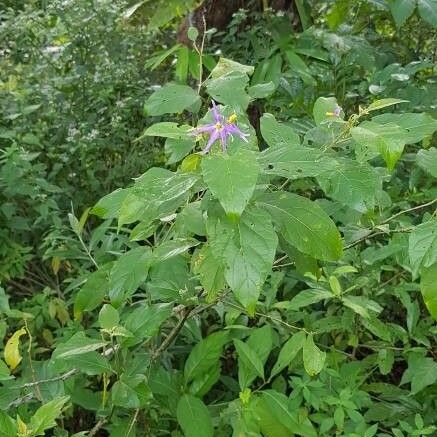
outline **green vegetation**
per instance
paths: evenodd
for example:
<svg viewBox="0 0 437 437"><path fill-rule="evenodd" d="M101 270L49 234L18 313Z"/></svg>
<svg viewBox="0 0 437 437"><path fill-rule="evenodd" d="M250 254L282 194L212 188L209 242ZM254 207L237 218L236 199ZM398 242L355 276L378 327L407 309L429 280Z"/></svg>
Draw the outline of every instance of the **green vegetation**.
<svg viewBox="0 0 437 437"><path fill-rule="evenodd" d="M437 435L437 116L436 55L437 1L431 0L246 1L242 10L240 2L162 0L156 1L41 0L30 2L5 2L0 15L0 200L0 436L97 436L276 437L303 436L396 437Z"/></svg>

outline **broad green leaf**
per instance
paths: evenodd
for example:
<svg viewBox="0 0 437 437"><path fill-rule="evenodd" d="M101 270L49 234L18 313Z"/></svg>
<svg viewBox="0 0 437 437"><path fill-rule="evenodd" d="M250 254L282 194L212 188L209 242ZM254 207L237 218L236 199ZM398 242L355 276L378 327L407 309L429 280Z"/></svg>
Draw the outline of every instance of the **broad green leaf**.
<svg viewBox="0 0 437 437"><path fill-rule="evenodd" d="M429 312L434 319L437 320L437 262L429 267L423 269L421 276L421 284L420 282L421 291L425 304L427 307Z"/></svg>
<svg viewBox="0 0 437 437"><path fill-rule="evenodd" d="M336 117L331 115L337 107L338 105L337 101L335 97L319 97L316 101L313 108L313 116L316 123L318 125L328 121L332 121L338 118L338 119L342 120L342 113L340 113L340 117Z"/></svg>
<svg viewBox="0 0 437 437"><path fill-rule="evenodd" d="M57 362L57 368L62 368L63 372L65 370L76 368L82 372L88 375L100 375L104 373L112 372L112 370L108 360L99 353L95 351L91 351L85 353L68 357L64 356L61 360Z"/></svg>
<svg viewBox="0 0 437 437"><path fill-rule="evenodd" d="M10 311L9 301L9 297L5 292L4 287L3 289L0 285L0 314L5 313L3 314L8 314Z"/></svg>
<svg viewBox="0 0 437 437"><path fill-rule="evenodd" d="M11 370L13 370L18 366L22 359L19 349L20 342L20 338L27 333L26 328L21 328L13 333L13 334L9 339L6 344L4 350L4 355L5 361Z"/></svg>
<svg viewBox="0 0 437 437"><path fill-rule="evenodd" d="M397 27L400 28L413 13L416 7L416 0L391 0L389 3L390 10L392 14Z"/></svg>
<svg viewBox="0 0 437 437"><path fill-rule="evenodd" d="M149 97L144 105L144 113L148 116L156 116L166 114L180 113L184 110L193 106L201 101L200 100L198 95L190 86L171 83L168 83L156 91Z"/></svg>
<svg viewBox="0 0 437 437"><path fill-rule="evenodd" d="M309 289L300 292L292 298L290 302L286 302L286 310L296 311L303 307L319 302L323 300L332 298L334 297L332 292L324 289Z"/></svg>
<svg viewBox="0 0 437 437"><path fill-rule="evenodd" d="M256 99L265 98L269 96L274 92L276 88L274 83L272 81L265 83L260 83L249 87L248 90L248 94L249 94L251 98Z"/></svg>
<svg viewBox="0 0 437 437"><path fill-rule="evenodd" d="M409 255L413 276L415 279L417 277L422 268L430 267L437 262L437 219L434 218L417 226L411 233L409 237Z"/></svg>
<svg viewBox="0 0 437 437"><path fill-rule="evenodd" d="M250 101L250 97L245 90L249 80L248 76L244 73L235 71L232 71L219 77L208 80L206 86L208 94L215 100L219 102L232 107L241 111L245 111L247 108Z"/></svg>
<svg viewBox="0 0 437 437"><path fill-rule="evenodd" d="M356 313L363 317L363 318L368 319L371 317L369 311L372 311L376 313L380 313L383 309L378 303L363 296L344 296L342 299L342 304L351 309Z"/></svg>
<svg viewBox="0 0 437 437"><path fill-rule="evenodd" d="M10 375L10 371L8 367L3 360L0 360L0 381L6 380L12 378Z"/></svg>
<svg viewBox="0 0 437 437"><path fill-rule="evenodd" d="M199 279L207 295L207 300L211 302L224 287L225 286L224 265L215 257L211 248L209 245L204 245L197 255L194 259L194 273L199 275Z"/></svg>
<svg viewBox="0 0 437 437"><path fill-rule="evenodd" d="M288 435L293 434L297 434L306 437L316 437L317 433L313 426L307 417L299 415L297 410L292 411L288 406L288 398L282 393L272 390L266 390L261 392L261 398L263 402L261 405L269 411L271 417L272 417L289 431Z"/></svg>
<svg viewBox="0 0 437 437"><path fill-rule="evenodd" d="M147 136L158 137L164 137L173 140L173 143L175 143L177 139L179 142L184 141L190 141L193 146L194 138L189 140L188 134L192 127L187 125L180 126L174 122L160 122L152 125L146 129L143 133L140 138Z"/></svg>
<svg viewBox="0 0 437 437"><path fill-rule="evenodd" d="M315 258L330 261L335 260L340 258L342 254L342 244L340 235L334 223L326 213L315 203L306 198L287 192L276 192L262 195L258 200L258 204L266 208L272 216L274 222L286 241L302 252L307 254Z"/></svg>
<svg viewBox="0 0 437 437"><path fill-rule="evenodd" d="M303 82L308 85L315 85L316 82L312 75L310 70L301 57L297 53L290 49L286 49L285 52L285 57L289 64L292 72L301 77Z"/></svg>
<svg viewBox="0 0 437 437"><path fill-rule="evenodd" d="M378 352L378 366L380 371L382 375L386 375L390 373L392 369L394 362L394 353L392 349L380 349Z"/></svg>
<svg viewBox="0 0 437 437"><path fill-rule="evenodd" d="M243 73L250 76L254 72L254 67L242 64L227 58L221 57L214 68L211 72L211 77L214 79L218 78L231 72L238 72Z"/></svg>
<svg viewBox="0 0 437 437"><path fill-rule="evenodd" d="M262 173L280 176L290 179L295 179L318 176L324 173L335 176L338 163L333 159L324 155L319 150L298 146L296 147L285 145L270 147L259 154L258 159Z"/></svg>
<svg viewBox="0 0 437 437"><path fill-rule="evenodd" d="M137 344L145 339L156 335L160 327L172 314L172 305L170 304L158 303L160 304L153 304L149 306L144 304L137 306L127 317L124 324L125 328L133 334L133 338L129 338L125 340L125 345L130 346Z"/></svg>
<svg viewBox="0 0 437 437"><path fill-rule="evenodd" d="M69 396L65 396L53 400L46 403L38 409L35 413L31 418L29 424L33 436L45 435L45 431L56 426L56 420L61 414L62 409L65 404L69 399Z"/></svg>
<svg viewBox="0 0 437 437"><path fill-rule="evenodd" d="M366 109L369 112L381 109L387 107L395 105L401 103L407 102L409 101L399 99L391 98L387 98L383 99L377 100L370 104Z"/></svg>
<svg viewBox="0 0 437 437"><path fill-rule="evenodd" d="M299 136L292 127L284 123L278 122L272 114L264 113L260 120L260 127L261 133L264 139L271 148L276 148L281 146L285 146L289 149L300 146L300 140Z"/></svg>
<svg viewBox="0 0 437 437"><path fill-rule="evenodd" d="M391 171L394 169L395 165L401 156L405 145L407 141L406 140L408 134L407 130L394 123L391 122L383 124L379 124L373 121L369 121L360 124L359 126L352 129L351 134L354 140L361 146L377 152L382 155L387 167Z"/></svg>
<svg viewBox="0 0 437 437"><path fill-rule="evenodd" d="M250 207L243 214L237 224L223 216L219 219L212 217L208 218L207 227L209 239L214 256L225 265L225 279L237 298L246 308L249 312L253 312L261 290L267 276L271 271L277 246L277 237L268 213L258 208Z"/></svg>
<svg viewBox="0 0 437 437"><path fill-rule="evenodd" d="M435 178L437 178L437 148L431 147L430 149L426 150L421 149L417 154L416 162L424 170Z"/></svg>
<svg viewBox="0 0 437 437"><path fill-rule="evenodd" d="M305 333L302 330L297 333L292 335L282 347L280 351L277 359L275 363L271 372L270 379L271 379L279 373L290 364L297 354L303 347L306 337Z"/></svg>
<svg viewBox="0 0 437 437"><path fill-rule="evenodd" d="M437 380L437 362L432 358L426 358L414 352L408 359L408 367L402 376L401 385L411 382L411 393L414 394L418 393L426 387L434 384Z"/></svg>
<svg viewBox="0 0 437 437"><path fill-rule="evenodd" d="M193 202L185 206L177 216L176 224L176 228L185 230L193 234L201 236L205 236L206 234L205 216L204 212L201 208L201 201Z"/></svg>
<svg viewBox="0 0 437 437"><path fill-rule="evenodd" d="M188 139L180 139L168 138L165 142L165 152L168 156L167 164L170 165L178 162L187 156L191 152L195 145L195 137Z"/></svg>
<svg viewBox="0 0 437 437"><path fill-rule="evenodd" d="M240 389L243 390L250 385L251 379L253 380L252 374L254 374L264 379L264 368L263 364L261 360L255 351L250 346L238 339L234 339L234 344L238 355L239 361L239 379Z"/></svg>
<svg viewBox="0 0 437 437"><path fill-rule="evenodd" d="M105 341L95 339L85 336L84 332L77 332L68 340L58 345L52 355L52 359L57 360L61 360L66 358L75 356L99 349L103 347L107 344Z"/></svg>
<svg viewBox="0 0 437 437"><path fill-rule="evenodd" d="M186 385L195 378L200 377L207 373L211 368L216 366L219 361L224 346L228 339L228 333L224 331L220 331L210 335L196 344L190 353L185 363L184 370L184 374Z"/></svg>
<svg viewBox="0 0 437 437"><path fill-rule="evenodd" d="M303 357L304 367L307 373L311 376L313 376L321 372L322 368L323 369L326 358L326 353L321 351L315 344L313 339L313 335L309 334L306 338L303 347Z"/></svg>
<svg viewBox="0 0 437 437"><path fill-rule="evenodd" d="M427 113L404 113L400 114L396 113L385 113L372 118L372 121L381 124L394 123L407 131L405 138L406 144L413 144L433 135L433 134L437 129L437 120Z"/></svg>
<svg viewBox="0 0 437 437"><path fill-rule="evenodd" d="M214 431L211 416L206 406L200 399L188 394L184 394L180 399L177 406L177 419L186 437L213 437Z"/></svg>
<svg viewBox="0 0 437 437"><path fill-rule="evenodd" d="M107 263L98 270L89 275L86 282L76 295L74 303L74 315L75 319L79 319L84 311L92 311L99 305L100 305L108 291L110 270L112 269L113 263Z"/></svg>
<svg viewBox="0 0 437 437"><path fill-rule="evenodd" d="M437 0L418 0L418 8L420 16L427 22L433 26L435 29L437 26Z"/></svg>
<svg viewBox="0 0 437 437"><path fill-rule="evenodd" d="M152 259L151 251L149 247L143 246L139 246L121 255L114 264L110 272L109 285L109 296L112 302L115 306L119 306L125 299L129 298L146 279L148 274L149 267Z"/></svg>
<svg viewBox="0 0 437 437"><path fill-rule="evenodd" d="M273 347L274 337L276 333L270 325L265 325L261 327L254 329L251 333L247 341L247 345L256 352L262 363L265 364L270 353Z"/></svg>
<svg viewBox="0 0 437 437"><path fill-rule="evenodd" d="M259 169L255 153L246 149L241 149L233 155L226 154L210 155L202 160L202 172L205 181L212 193L220 202L227 214L240 216L244 210L254 191L258 177Z"/></svg>
<svg viewBox="0 0 437 437"><path fill-rule="evenodd" d="M334 171L324 172L317 176L317 180L326 195L359 212L365 212L374 208L377 196L382 189L382 180L380 176L371 166L366 163L360 163L350 160L340 160L338 165Z"/></svg>
<svg viewBox="0 0 437 437"><path fill-rule="evenodd" d="M173 240L168 240L155 247L153 250L153 264L160 263L184 253L191 248L196 246L200 243L198 240L191 238L177 238Z"/></svg>
<svg viewBox="0 0 437 437"><path fill-rule="evenodd" d="M124 224L132 223L140 220L145 224L150 223L154 220L166 217L175 212L176 209L186 202L190 194L191 189L199 178L195 174L179 173L174 173L164 169L158 168L152 168L136 180L134 187L131 188L129 194L124 200L119 212L118 223L120 228Z"/></svg>
<svg viewBox="0 0 437 437"><path fill-rule="evenodd" d="M135 390L129 385L124 382L125 381L117 380L113 385L111 389L111 394L112 402L115 406L119 406L125 408L140 408L140 400Z"/></svg>
<svg viewBox="0 0 437 437"><path fill-rule="evenodd" d="M0 410L0 437L9 437L16 436L18 435L18 431L16 421L4 412Z"/></svg>
<svg viewBox="0 0 437 437"><path fill-rule="evenodd" d="M119 324L119 314L117 310L113 306L109 304L104 304L99 313L99 324L102 329L110 330Z"/></svg>
<svg viewBox="0 0 437 437"><path fill-rule="evenodd" d="M122 204L125 199L129 193L129 189L118 189L100 199L90 212L104 219L108 219L117 217Z"/></svg>

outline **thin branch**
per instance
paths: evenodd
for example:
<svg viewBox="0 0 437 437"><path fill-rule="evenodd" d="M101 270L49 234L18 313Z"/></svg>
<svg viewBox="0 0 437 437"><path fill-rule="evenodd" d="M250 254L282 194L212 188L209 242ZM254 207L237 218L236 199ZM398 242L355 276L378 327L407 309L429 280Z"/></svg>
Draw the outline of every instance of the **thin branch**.
<svg viewBox="0 0 437 437"><path fill-rule="evenodd" d="M131 432L136 421L140 410L138 407L135 411L134 415L130 423L126 433L125 432L125 437L129 437L130 432Z"/></svg>
<svg viewBox="0 0 437 437"><path fill-rule="evenodd" d="M424 208L432 205L437 202L437 198L433 200L424 204L419 205L405 210L403 210L393 215L387 219L382 222L381 224L385 224L396 218L401 215L409 212Z"/></svg>
<svg viewBox="0 0 437 437"><path fill-rule="evenodd" d="M158 348L152 355L151 359L154 361L167 349L178 334L182 329L186 321L189 317L193 309L191 308L185 308L185 309L181 318Z"/></svg>
<svg viewBox="0 0 437 437"><path fill-rule="evenodd" d="M385 235L393 233L406 233L410 232L414 229L412 228L403 228L399 229L383 231L380 231L372 233L353 242L343 247L344 250L351 248L368 239L373 238L380 235Z"/></svg>

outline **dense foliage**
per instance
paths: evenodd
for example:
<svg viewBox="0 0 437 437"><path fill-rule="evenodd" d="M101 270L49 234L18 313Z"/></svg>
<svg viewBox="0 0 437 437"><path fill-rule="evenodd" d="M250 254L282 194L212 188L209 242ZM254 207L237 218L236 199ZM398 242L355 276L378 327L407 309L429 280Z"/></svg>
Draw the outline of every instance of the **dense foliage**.
<svg viewBox="0 0 437 437"><path fill-rule="evenodd" d="M351 1L295 1L292 8L268 9L269 2L249 2L234 15L226 30L207 28L208 20L193 21L201 2L142 2L77 0L8 5L0 16L2 51L0 85L2 116L0 127L0 337L4 339L0 367L0 436L200 436L410 436L437 435L437 186L435 38L437 3L432 0ZM188 45L176 41L176 29L185 13L189 26L182 28Z"/></svg>

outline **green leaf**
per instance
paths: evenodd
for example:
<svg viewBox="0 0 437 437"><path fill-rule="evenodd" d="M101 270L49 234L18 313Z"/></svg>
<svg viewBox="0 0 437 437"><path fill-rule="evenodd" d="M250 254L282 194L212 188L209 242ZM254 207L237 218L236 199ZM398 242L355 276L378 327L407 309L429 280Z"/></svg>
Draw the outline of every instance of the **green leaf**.
<svg viewBox="0 0 437 437"><path fill-rule="evenodd" d="M9 437L16 436L18 435L17 430L18 432L16 421L4 412L0 410L0 437Z"/></svg>
<svg viewBox="0 0 437 437"><path fill-rule="evenodd" d="M239 359L239 379L240 389L243 390L249 386L252 378L252 373L264 379L264 367L262 362L255 351L246 344L240 340L234 338L234 343ZM245 371L247 368L247 372Z"/></svg>
<svg viewBox="0 0 437 437"><path fill-rule="evenodd" d="M319 125L325 122L330 121L337 119L337 118L330 114L337 108L338 104L336 98L332 97L319 97L316 101L313 108L313 116L315 121L317 125ZM340 112L340 117L338 117L341 121L342 117Z"/></svg>
<svg viewBox="0 0 437 437"><path fill-rule="evenodd" d="M126 339L124 343L128 346L134 345L142 341L147 338L152 337L158 333L160 326L172 315L172 305L162 303L149 305L142 304L136 307L127 317L124 324L125 328L133 334L133 338Z"/></svg>
<svg viewBox="0 0 437 437"><path fill-rule="evenodd" d="M207 295L207 300L212 301L225 286L224 265L215 257L211 248L209 245L204 245L197 255L194 260L194 274L199 275L199 279Z"/></svg>
<svg viewBox="0 0 437 437"><path fill-rule="evenodd" d="M271 81L270 82L264 83L260 83L249 87L248 90L248 94L249 94L251 98L256 99L269 97L274 92L276 88L275 84Z"/></svg>
<svg viewBox="0 0 437 437"><path fill-rule="evenodd" d="M125 199L120 209L118 223L120 228L124 224L132 223L140 220L150 224L153 220L166 217L175 212L176 209L186 202L190 194L191 189L199 178L195 174L179 173L174 173L164 169L158 168L152 168L135 181L135 185Z"/></svg>
<svg viewBox="0 0 437 437"><path fill-rule="evenodd" d="M214 256L225 265L225 279L237 298L246 308L249 312L253 312L262 286L271 270L277 246L277 237L268 213L258 208L250 207L243 214L237 224L223 216L218 219L214 217L208 217L207 227L209 239Z"/></svg>
<svg viewBox="0 0 437 437"><path fill-rule="evenodd" d="M285 55L286 59L290 65L291 71L295 73L300 76L303 82L308 85L315 85L316 82L312 75L310 70L301 57L291 49L285 50Z"/></svg>
<svg viewBox="0 0 437 437"><path fill-rule="evenodd" d="M202 173L205 181L212 193L220 202L227 214L240 216L244 210L254 191L258 177L259 171L259 167L256 158L256 154L252 151L245 149L241 149L232 155L226 154L212 155L208 156L202 160Z"/></svg>
<svg viewBox="0 0 437 437"><path fill-rule="evenodd" d="M427 307L429 312L434 319L437 320L437 262L429 267L423 269L421 276L421 284L420 282L421 291L425 304Z"/></svg>
<svg viewBox="0 0 437 437"><path fill-rule="evenodd" d="M210 335L195 345L188 357L184 367L184 374L186 385L195 378L201 377L211 369L216 366L220 359L224 345L228 339L228 333L224 331L220 331Z"/></svg>
<svg viewBox="0 0 437 437"><path fill-rule="evenodd" d="M377 100L371 103L366 109L369 112L381 109L387 107L395 105L400 103L404 103L404 102L408 103L408 101L394 98L387 98L383 99Z"/></svg>
<svg viewBox="0 0 437 437"><path fill-rule="evenodd" d="M189 394L185 394L180 399L177 406L177 419L186 437L213 437L214 431L211 416L208 409L201 400Z"/></svg>
<svg viewBox="0 0 437 437"><path fill-rule="evenodd" d="M275 175L287 178L292 180L301 178L318 176L324 173L331 175L336 174L338 163L333 159L324 155L319 150L299 146L295 147L291 147L287 145L270 147L259 154L258 161L261 167L261 173Z"/></svg>
<svg viewBox="0 0 437 437"><path fill-rule="evenodd" d="M31 429L33 436L45 435L45 431L56 426L56 420L61 414L62 409L65 403L69 400L69 396L65 396L53 400L48 402L39 408L35 413L30 420L29 425Z"/></svg>
<svg viewBox="0 0 437 437"><path fill-rule="evenodd" d="M168 156L167 164L170 165L178 162L188 155L191 152L195 145L195 137L187 139L178 139L168 138L165 142L165 152Z"/></svg>
<svg viewBox="0 0 437 437"><path fill-rule="evenodd" d="M162 137L174 140L178 140L189 141L194 144L194 139L189 139L188 135L187 135L192 128L191 126L185 125L180 126L174 122L160 122L152 125L146 129L143 133L140 138L147 136L158 137Z"/></svg>
<svg viewBox="0 0 437 437"><path fill-rule="evenodd" d="M437 0L418 0L418 8L420 16L427 22L433 26L434 28L437 27Z"/></svg>
<svg viewBox="0 0 437 437"><path fill-rule="evenodd" d="M411 382L411 392L413 395L421 391L426 387L434 384L437 380L437 362L430 358L426 358L414 352L408 359L408 367L402 377L400 385Z"/></svg>
<svg viewBox="0 0 437 437"><path fill-rule="evenodd" d="M269 416L272 417L289 431L288 435L293 434L297 434L306 437L316 437L317 433L309 420L306 416L301 416L296 409L293 412L288 406L288 398L284 394L271 390L266 390L261 392L261 398L262 402L260 406L265 408L270 413ZM263 433L265 428L262 425Z"/></svg>
<svg viewBox="0 0 437 437"><path fill-rule="evenodd" d="M245 111L247 108L250 101L250 97L245 90L249 80L248 76L244 73L235 71L232 71L219 77L208 80L206 86L208 94L216 101L232 107L241 111Z"/></svg>
<svg viewBox="0 0 437 437"><path fill-rule="evenodd" d="M392 369L394 362L394 353L392 349L380 349L378 352L378 366L380 371L382 375L386 375L390 373Z"/></svg>
<svg viewBox="0 0 437 437"><path fill-rule="evenodd" d="M387 165L387 167L391 172L394 168L396 163L401 156L406 142L406 138L408 133L405 129L394 123L379 124L373 121L371 121L362 123L357 127L351 129L351 134L354 140L361 146L377 152L382 155L383 158Z"/></svg>
<svg viewBox="0 0 437 437"><path fill-rule="evenodd" d="M91 351L85 353L68 357L63 357L61 362L57 363L57 368L61 367L64 370L70 369L77 368L82 372L88 375L99 375L105 373L112 372L112 370L108 360L99 353L95 351Z"/></svg>
<svg viewBox="0 0 437 437"><path fill-rule="evenodd" d="M437 219L434 218L417 226L410 234L409 239L409 255L413 277L416 278L422 268L430 267L437 262Z"/></svg>
<svg viewBox="0 0 437 437"><path fill-rule="evenodd" d="M292 335L282 347L279 353L276 363L275 363L271 372L270 379L279 373L290 364L297 354L303 347L306 337L305 333L302 330L297 333Z"/></svg>
<svg viewBox="0 0 437 437"><path fill-rule="evenodd" d="M156 116L166 114L180 113L184 110L189 108L200 102L200 99L197 93L189 86L171 83L168 83L153 93L147 100L144 106L144 113L148 116Z"/></svg>
<svg viewBox="0 0 437 437"><path fill-rule="evenodd" d="M99 324L102 329L110 330L114 327L118 325L119 321L119 314L117 310L113 306L109 304L104 304L99 313Z"/></svg>
<svg viewBox="0 0 437 437"><path fill-rule="evenodd" d="M390 10L392 14L397 27L400 28L413 13L415 9L416 5L416 0L391 0L389 3Z"/></svg>
<svg viewBox="0 0 437 437"><path fill-rule="evenodd" d="M265 207L270 213L274 222L287 242L295 247L302 252L307 254L315 258L330 261L335 260L340 258L342 254L342 244L340 235L334 223L324 211L315 203L303 197L287 192L276 192L262 195L258 200L259 205Z"/></svg>
<svg viewBox="0 0 437 437"><path fill-rule="evenodd" d="M436 179L437 177L437 148L433 147L427 150L419 150L416 160L417 164L423 169Z"/></svg>
<svg viewBox="0 0 437 437"><path fill-rule="evenodd" d="M300 139L298 134L289 126L287 124L278 122L273 115L268 113L264 113L260 120L260 125L261 133L264 139L271 148L274 148L282 146L287 146L288 148L299 147L300 145Z"/></svg>
<svg viewBox="0 0 437 437"><path fill-rule="evenodd" d="M122 204L125 199L129 193L129 189L118 189L100 199L95 206L91 209L91 213L96 215L103 219L109 219L117 217Z"/></svg>
<svg viewBox="0 0 437 437"><path fill-rule="evenodd" d="M104 341L91 338L85 336L84 332L77 332L68 340L58 345L52 355L52 359L56 360L60 360L74 356L75 356L99 349L105 346L107 343Z"/></svg>
<svg viewBox="0 0 437 437"><path fill-rule="evenodd" d="M406 144L413 144L432 136L437 129L437 120L427 113L404 113L400 114L392 113L377 115L371 120L382 125L389 123L394 123L407 131L405 138Z"/></svg>
<svg viewBox="0 0 437 437"><path fill-rule="evenodd" d="M153 258L152 263L155 264L160 263L184 253L189 250L189 249L198 245L199 241L193 238L177 238L173 240L168 240L155 247L153 250Z"/></svg>
<svg viewBox="0 0 437 437"><path fill-rule="evenodd" d="M221 57L214 68L211 72L211 77L214 79L218 78L231 72L238 72L243 73L249 76L253 73L255 67L242 64L227 58Z"/></svg>
<svg viewBox="0 0 437 437"><path fill-rule="evenodd" d="M110 272L109 285L109 296L112 302L115 306L119 306L125 299L129 298L146 279L151 261L152 257L150 248L145 246L139 246L123 254L118 258Z"/></svg>
<svg viewBox="0 0 437 437"><path fill-rule="evenodd" d="M127 408L140 408L140 401L138 396L135 390L131 386L120 380L117 380L113 385L111 389L111 396L113 405L122 407Z"/></svg>
<svg viewBox="0 0 437 437"><path fill-rule="evenodd" d="M323 369L326 358L326 353L321 351L315 344L313 339L313 335L309 334L307 337L303 346L303 357L304 367L307 373L311 376L313 376L321 372L322 368Z"/></svg>
<svg viewBox="0 0 437 437"><path fill-rule="evenodd" d="M333 298L334 296L332 292L327 290L321 289L309 289L300 292L295 296L288 302L286 302L286 306L287 310L296 311L303 307L319 302L323 300Z"/></svg>
<svg viewBox="0 0 437 437"><path fill-rule="evenodd" d="M92 311L99 305L100 305L109 290L109 273L114 263L107 263L98 270L90 274L86 282L76 295L74 303L74 316L77 320L84 311Z"/></svg>
<svg viewBox="0 0 437 437"><path fill-rule="evenodd" d="M342 304L351 309L356 313L368 320L371 316L368 311L374 311L372 312L380 313L383 309L378 303L363 296L344 296L342 299Z"/></svg>
<svg viewBox="0 0 437 437"><path fill-rule="evenodd" d="M327 196L344 204L351 208L361 212L366 212L373 209L375 205L377 196L382 189L382 180L380 176L371 166L366 163L361 164L351 160L341 159L334 171L330 171L324 172L317 176L317 180L323 190Z"/></svg>

